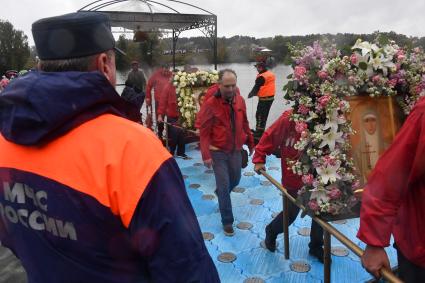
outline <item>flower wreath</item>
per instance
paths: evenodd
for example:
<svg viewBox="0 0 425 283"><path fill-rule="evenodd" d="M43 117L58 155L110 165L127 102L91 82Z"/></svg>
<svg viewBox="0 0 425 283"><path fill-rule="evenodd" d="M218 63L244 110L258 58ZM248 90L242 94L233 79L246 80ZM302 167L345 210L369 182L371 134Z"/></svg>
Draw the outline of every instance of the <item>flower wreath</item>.
<svg viewBox="0 0 425 283"><path fill-rule="evenodd" d="M194 128L194 123L197 111L196 100L194 92L195 88L209 87L218 81L218 72L215 70L211 71L197 71L193 73L189 73L180 71L174 73L173 84L176 88L176 92L178 99L178 105L180 113L180 119L182 127L190 129Z"/></svg>
<svg viewBox="0 0 425 283"><path fill-rule="evenodd" d="M353 190L359 186L359 181L354 173L354 163L348 152L351 148L348 137L354 133L350 120L345 119L350 110L350 104L344 99L348 96L366 94L372 97L383 96L394 96L406 115L410 112L415 103L425 92L425 53L419 48L408 50L401 48L392 41L381 44L376 41L372 43L358 39L353 48L350 56L341 56L341 52L332 45L322 46L317 42L308 47L290 46L294 72L288 76L289 82L283 87L286 91L285 98L293 103L293 112L291 118L296 123L296 131L302 136L294 147L302 153L299 159L288 163L294 173L302 176L303 186L299 192L299 201L303 203L310 212L317 215L330 216L349 214L358 201L353 195Z"/></svg>

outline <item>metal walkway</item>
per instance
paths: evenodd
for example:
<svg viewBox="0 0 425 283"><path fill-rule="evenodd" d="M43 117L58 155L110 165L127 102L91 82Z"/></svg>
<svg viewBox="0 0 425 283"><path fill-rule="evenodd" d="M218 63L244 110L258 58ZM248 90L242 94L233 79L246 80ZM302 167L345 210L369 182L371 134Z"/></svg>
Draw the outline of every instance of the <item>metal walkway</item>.
<svg viewBox="0 0 425 283"><path fill-rule="evenodd" d="M282 199L279 191L268 181L263 177L254 173L252 162L243 170L241 182L231 195L234 217L235 234L232 238L225 236L222 230L217 200L213 192L215 188L215 179L212 171L203 166L200 154L195 145L186 145L186 153L193 159L187 160L176 158L185 180L186 189L195 211L202 230L207 248L216 265L222 282L283 282L310 283L323 282L323 265L314 258L308 254L309 230L311 222L311 218L307 216L303 219L299 218L289 227L290 243L290 260L285 260L283 253L283 236L278 236L278 249L274 254L260 246L265 236L264 228L271 221L275 214L282 210ZM359 258L332 237L332 259L331 278L332 282L342 283L364 282L373 279L361 266ZM338 229L361 248L365 248L364 244L355 237L359 224L359 219L350 219L331 223ZM280 159L268 156L267 163L268 173L277 180L281 179L280 164ZM388 247L387 252L390 258L391 267L396 265L396 250Z"/></svg>

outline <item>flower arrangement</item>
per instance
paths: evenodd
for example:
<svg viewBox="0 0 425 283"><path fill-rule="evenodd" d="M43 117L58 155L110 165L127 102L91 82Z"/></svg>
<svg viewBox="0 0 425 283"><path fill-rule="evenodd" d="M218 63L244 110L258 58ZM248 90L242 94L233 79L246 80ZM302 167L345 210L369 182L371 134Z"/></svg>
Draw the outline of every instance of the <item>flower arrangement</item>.
<svg viewBox="0 0 425 283"><path fill-rule="evenodd" d="M289 82L283 87L286 91L285 98L293 103L293 112L291 118L296 123L296 130L301 137L294 147L302 153L297 161L288 161L292 170L297 174L302 176L303 186L299 193L299 201L305 204L308 210L317 215L332 216L350 213L357 202L352 191L360 185L354 173L354 163L348 153L351 147L349 140L350 135L354 134L350 121L345 118L350 110L349 103L344 99L348 96L358 95L381 96L395 96L405 113L408 114L419 97L425 94L425 53L419 48L406 51L390 40L385 44L374 43L358 40L352 48L352 55L343 57L335 46L328 44L323 47L316 41L313 46L301 47L290 46L294 72L288 76Z"/></svg>
<svg viewBox="0 0 425 283"><path fill-rule="evenodd" d="M196 101L194 91L195 88L208 87L217 82L218 80L218 73L215 69L214 71L197 71L193 73L189 73L180 71L174 73L173 80L173 84L176 88L176 92L178 99L178 106L180 110L180 115L181 125L185 128L193 129L197 110Z"/></svg>

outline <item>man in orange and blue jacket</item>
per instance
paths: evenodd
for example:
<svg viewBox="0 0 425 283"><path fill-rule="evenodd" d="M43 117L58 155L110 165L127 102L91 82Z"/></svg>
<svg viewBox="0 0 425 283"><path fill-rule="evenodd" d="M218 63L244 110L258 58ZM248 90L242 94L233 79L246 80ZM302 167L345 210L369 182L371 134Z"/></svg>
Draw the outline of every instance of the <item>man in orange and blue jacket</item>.
<svg viewBox="0 0 425 283"><path fill-rule="evenodd" d="M27 271L29 282L100 282L105 283L128 282L219 282L218 274L205 246L197 220L187 195L181 173L174 160L151 131L128 119L138 110L122 99L115 91L115 41L111 33L109 19L105 14L90 12L79 12L56 17L41 19L33 24L32 30L40 62L40 70L14 80L0 98L0 239L2 244L12 250Z"/></svg>

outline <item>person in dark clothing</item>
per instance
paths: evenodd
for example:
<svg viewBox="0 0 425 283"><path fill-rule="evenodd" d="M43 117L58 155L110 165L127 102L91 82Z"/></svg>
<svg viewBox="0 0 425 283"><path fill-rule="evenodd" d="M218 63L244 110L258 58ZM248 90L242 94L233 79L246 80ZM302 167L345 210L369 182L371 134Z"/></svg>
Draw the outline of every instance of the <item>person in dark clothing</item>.
<svg viewBox="0 0 425 283"><path fill-rule="evenodd" d="M274 100L275 92L275 76L272 72L268 70L266 64L262 62L258 62L255 66L257 68L258 74L256 78L254 87L253 87L248 96L248 98L258 96L259 100L257 105L256 116L256 127L254 132L254 139L258 142L262 135L265 129L270 109Z"/></svg>
<svg viewBox="0 0 425 283"><path fill-rule="evenodd" d="M139 62L137 61L132 61L131 64L131 68L132 68L128 75L127 79L131 85L132 85L139 90L143 92L145 92L146 86L146 78L144 72L140 69L139 68Z"/></svg>
<svg viewBox="0 0 425 283"><path fill-rule="evenodd" d="M145 99L145 95L143 91L142 91L136 86L132 85L130 81L128 79L125 83L125 87L122 92L121 97L127 101L132 104L140 111L143 105Z"/></svg>
<svg viewBox="0 0 425 283"><path fill-rule="evenodd" d="M220 282L219 276L206 247L194 212L186 192L183 178L177 164L151 131L129 119L128 110L138 110L120 97L116 90L115 43L108 16L100 12L79 12L39 20L31 26L39 59L39 70L18 78L0 95L0 209L0 243L11 249L20 260L28 275L28 282L60 283L83 282L99 283L174 282Z"/></svg>
<svg viewBox="0 0 425 283"><path fill-rule="evenodd" d="M257 172L265 169L266 156L274 153L276 149L280 149L282 176L282 184L295 199L297 196L297 191L301 188L303 184L300 176L293 173L288 167L287 159L296 160L300 153L293 147L300 137L299 133L296 132L294 122L289 119L293 110L288 110L283 113L280 118L271 125L265 132L256 146L254 156L252 161L255 165L253 169ZM309 248L309 253L314 256L323 264L323 230L321 226L312 220ZM275 217L271 223L266 226L266 235L265 244L268 250L274 252L276 249L276 239L277 235L283 233L283 211ZM288 212L289 226L295 221L299 212L300 208L291 202L289 202Z"/></svg>

